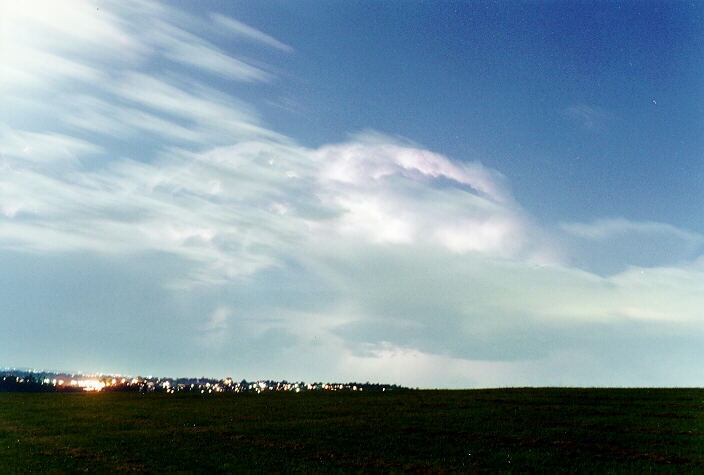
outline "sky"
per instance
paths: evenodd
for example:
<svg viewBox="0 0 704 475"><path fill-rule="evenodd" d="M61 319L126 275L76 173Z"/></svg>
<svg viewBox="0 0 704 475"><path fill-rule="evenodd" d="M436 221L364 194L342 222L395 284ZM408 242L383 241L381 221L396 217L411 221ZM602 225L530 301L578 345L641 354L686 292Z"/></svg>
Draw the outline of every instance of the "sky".
<svg viewBox="0 0 704 475"><path fill-rule="evenodd" d="M0 2L0 366L138 375L258 378L315 381L371 381L419 387L578 386L700 386L704 380L704 22L703 2L268 2L42 1Z"/></svg>

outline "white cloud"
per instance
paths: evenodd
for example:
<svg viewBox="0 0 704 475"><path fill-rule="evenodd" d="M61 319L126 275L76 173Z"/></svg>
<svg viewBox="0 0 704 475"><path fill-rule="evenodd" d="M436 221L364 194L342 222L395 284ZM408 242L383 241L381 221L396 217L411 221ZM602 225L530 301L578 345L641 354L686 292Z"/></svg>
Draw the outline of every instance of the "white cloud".
<svg viewBox="0 0 704 475"><path fill-rule="evenodd" d="M210 15L212 20L216 25L224 28L230 33L235 36L266 45L280 50L286 52L292 52L293 48L260 31L234 19L220 14L215 13Z"/></svg>
<svg viewBox="0 0 704 475"><path fill-rule="evenodd" d="M504 186L502 176L478 163L457 164L445 157L419 148L397 145L394 140L377 135L370 140L366 135L356 137L355 141L323 147L315 152L315 158L321 167L318 178L320 185L319 195L323 201L337 207L341 213L337 221L337 230L344 235L361 237L377 243L424 243L444 247L459 253L470 252L488 252L508 257L524 250L526 235L529 231L527 223Z"/></svg>
<svg viewBox="0 0 704 475"><path fill-rule="evenodd" d="M390 169L382 176L359 174L352 183L328 178L326 166L338 158L330 150L338 150L349 164L348 146L360 157L365 144L349 144L326 148L322 161L320 151L269 142L249 142L204 153L169 154L152 164L121 160L109 166L52 177L16 164L3 170L6 181L0 191L6 221L2 230L3 246L16 249L24 244L32 249L61 251L85 248L112 253L167 252L195 263L190 274L178 278L203 283L223 282L281 265L293 258L305 263L308 269L335 282L334 290L362 307L361 314L382 318L389 316L374 303L404 312L438 304L436 312L454 316L457 329L481 315L502 314L506 322L519 313L541 321L612 321L623 319L698 321L704 307L701 271L694 268L670 267L635 268L606 277L563 267L534 265L530 259L533 249L540 249L520 211L497 204L468 189L454 187L452 179L439 185L433 175L407 174L405 169ZM391 279L402 293L397 297L383 279ZM638 228L670 231L668 227L649 224ZM434 290L417 286L420 281L433 285ZM375 146L369 147L369 155L375 156ZM289 177L292 168L300 178Z"/></svg>
<svg viewBox="0 0 704 475"><path fill-rule="evenodd" d="M367 315L370 331L373 335L375 322L384 323L389 318L399 318L427 329L435 327L436 318L440 318L442 331L433 334L421 332L416 334L437 351L445 338L460 340L482 332L509 331L518 326L605 324L634 320L700 324L704 318L704 269L699 265L685 267L635 268L607 278L570 268L550 266L535 266L526 262L496 259L490 255L472 254L458 256L450 252L420 246L372 249L346 241L326 245L325 254L317 259L315 271L340 291L340 298L359 315ZM386 339L404 338L396 329Z"/></svg>
<svg viewBox="0 0 704 475"><path fill-rule="evenodd" d="M199 337L200 343L204 346L211 348L220 346L226 342L228 337L229 321L232 314L232 310L226 306L219 306L212 312L203 326Z"/></svg>
<svg viewBox="0 0 704 475"><path fill-rule="evenodd" d="M437 388L466 388L545 385L548 363L547 359L532 361L495 361L462 359L440 354L427 353L411 348L400 347L387 342L373 345L367 345L363 354L346 353L339 362L341 372L352 375L352 380L393 381L408 387ZM538 370L542 365L543 371Z"/></svg>
<svg viewBox="0 0 704 475"><path fill-rule="evenodd" d="M96 82L103 79L99 70L77 61L67 59L58 55L31 48L18 44L9 52L3 56L3 60L0 64L0 87L10 88L15 87L30 88L52 92L59 82L69 80L75 80L87 83Z"/></svg>
<svg viewBox="0 0 704 475"><path fill-rule="evenodd" d="M632 221L621 218L612 218L610 219L601 219L588 223L580 223L576 222L568 223L563 223L560 227L565 231L576 236L583 238L597 240L605 240L620 235L632 233L645 234L656 234L665 235L669 234L688 241L701 242L704 238L698 234L686 231L666 223L661 223L649 221Z"/></svg>
<svg viewBox="0 0 704 475"><path fill-rule="evenodd" d="M164 55L173 61L200 68L233 79L247 82L260 81L267 81L271 79L271 75L256 67L224 53L213 45L203 40L199 37L175 26L160 21L153 25L146 39L152 44L164 50Z"/></svg>
<svg viewBox="0 0 704 475"><path fill-rule="evenodd" d="M621 218L599 219L590 223L563 223L559 227L564 245L571 257L572 264L581 268L604 275L611 275L622 272L630 266L657 267L676 265L692 260L704 251L704 237L696 233L681 229L666 223L643 221L633 221Z"/></svg>
<svg viewBox="0 0 704 475"><path fill-rule="evenodd" d="M566 108L563 112L565 115L580 122L587 130L598 132L602 131L615 122L616 118L612 113L603 108L592 105L580 104Z"/></svg>
<svg viewBox="0 0 704 475"><path fill-rule="evenodd" d="M197 148L257 137L279 140L286 139L260 125L257 112L242 101L193 79L192 67L237 81L256 82L272 80L271 74L223 51L186 28L202 29L203 25L188 24L178 10L153 3L114 2L96 5L86 1L65 2L58 10L54 2L28 1L5 6L6 15L3 19L0 86L10 91L1 102L4 109L15 111L5 125L11 128L14 121L18 130L30 128L48 135L46 120L52 117L51 132L66 135L74 133L77 126L82 132L101 133L98 142L113 134L111 138L123 139L130 133L145 131L164 136L171 141ZM149 65L157 62L162 65L156 75Z"/></svg>
<svg viewBox="0 0 704 475"><path fill-rule="evenodd" d="M102 10L93 3L79 0L69 0L59 3L48 0L30 0L21 2L3 2L2 38L0 42L4 68L18 72L17 79L32 77L38 82L57 80L53 74L73 76L82 79L94 79L94 65L123 64L138 61L149 51L131 28L134 18L130 22L122 16L118 4L111 4Z"/></svg>
<svg viewBox="0 0 704 475"><path fill-rule="evenodd" d="M162 161L149 164L123 160L92 170L77 170L51 177L39 171L17 166L6 168L0 190L5 215L17 217L3 226L1 245L16 248L24 243L30 249L49 251L64 251L83 248L111 253L169 252L200 264L192 278L201 281L215 281L253 272L275 264L300 232L304 224L295 218L298 208L305 210L307 200L314 200L305 191L306 184L286 177L287 162L299 152L293 147L246 143L239 146L183 157L169 155ZM270 204L291 199L295 203L285 216L269 212ZM267 156L284 151L283 168L269 165ZM44 239L51 233L55 239Z"/></svg>
<svg viewBox="0 0 704 475"><path fill-rule="evenodd" d="M455 223L450 223L439 228L436 235L441 243L453 251L461 253L469 251L488 252L497 252L506 251L512 255L514 250L520 246L521 235L522 231L520 221L510 216L492 217L483 220L469 219L459 219Z"/></svg>
<svg viewBox="0 0 704 475"><path fill-rule="evenodd" d="M371 181L378 181L395 174L410 177L437 178L441 177L469 187L492 200L499 202L509 201L510 197L502 185L503 177L495 171L486 168L476 162L457 164L440 155L422 149L396 145L392 139L377 135L370 141L367 136L363 135L346 144L323 147L319 150L319 160L324 163L321 179L327 182L337 182L358 185L367 184Z"/></svg>
<svg viewBox="0 0 704 475"><path fill-rule="evenodd" d="M121 106L90 96L72 96L70 100L71 106L64 119L67 124L82 130L110 137L130 138L134 139L140 133L153 133L173 143L194 143L199 144L215 138L213 134L206 133L181 124L176 120L168 120L158 115L146 112L138 108Z"/></svg>
<svg viewBox="0 0 704 475"><path fill-rule="evenodd" d="M230 123L249 122L250 116L246 112L242 113L242 103L228 96L210 89L204 88L201 94L189 92L186 87L174 84L165 79L159 79L155 75L133 72L128 72L120 82L111 85L110 92L139 105L148 107L162 113L170 114L184 119L209 121L217 125L221 123Z"/></svg>
<svg viewBox="0 0 704 475"><path fill-rule="evenodd" d="M609 361L607 355L597 355L580 349L554 351L544 357L519 361L499 361L456 358L443 354L422 352L415 349L398 346L386 342L367 346L364 353L358 354L347 352L340 356L338 364L340 373L352 375L352 380L391 381L410 387L433 388L480 388L546 386L570 386L635 387L652 386L655 379L663 386L680 386L695 385L700 374L686 374L668 367L673 361L669 358L664 358L663 364L651 365L650 374L624 366L622 362Z"/></svg>
<svg viewBox="0 0 704 475"><path fill-rule="evenodd" d="M0 126L0 157L6 160L11 159L15 161L31 162L39 164L50 164L54 162L59 162L65 166L74 166L77 162L78 157L86 155L95 155L102 152L101 147L78 138L53 132L43 133L20 130L13 130Z"/></svg>

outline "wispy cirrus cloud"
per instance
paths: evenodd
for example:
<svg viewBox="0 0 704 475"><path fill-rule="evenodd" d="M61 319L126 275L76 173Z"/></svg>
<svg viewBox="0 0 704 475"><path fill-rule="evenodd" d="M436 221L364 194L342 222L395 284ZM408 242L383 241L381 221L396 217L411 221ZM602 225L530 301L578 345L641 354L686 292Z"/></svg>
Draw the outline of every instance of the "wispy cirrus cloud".
<svg viewBox="0 0 704 475"><path fill-rule="evenodd" d="M577 265L587 270L603 274L612 274L620 272L631 266L653 267L679 264L696 258L704 249L704 237L696 233L678 228L666 223L628 220L624 218L609 218L586 223L573 222L560 224L559 228L565 235L564 241L573 265Z"/></svg>
<svg viewBox="0 0 704 475"><path fill-rule="evenodd" d="M80 156L101 154L102 149L99 145L68 135L52 132L45 133L16 130L0 126L0 159L6 162L10 160L38 164L60 164L64 166L70 166L76 164Z"/></svg>
<svg viewBox="0 0 704 475"><path fill-rule="evenodd" d="M202 80L194 80L188 67L238 82L272 81L274 75L226 53L188 29L203 28L200 24L179 21L184 19L180 11L155 3L136 4L132 2L108 3L100 8L87 2L73 1L58 11L52 2L37 1L7 6L3 30L3 73L0 87L8 89L6 110L14 110L12 123L6 121L6 127L13 126L16 134L36 132L37 117L55 117L52 132L67 135L79 128L86 132L120 136L131 130L143 131L190 143L190 147L209 146L221 136L231 140L262 136L279 140L284 138L262 126L254 109L243 101L206 85ZM162 65L156 74L149 65L157 61ZM85 133L76 139L85 140Z"/></svg>
<svg viewBox="0 0 704 475"><path fill-rule="evenodd" d="M104 67L111 64L125 65L143 60L149 52L149 47L141 41L136 31L130 27L135 23L121 14L115 7L102 10L91 3L80 0L69 0L60 4L44 0L32 0L25 2L3 3L2 43L3 67L22 72L23 77L33 76L46 80L52 80L52 67L59 71L73 72L95 66ZM50 60L45 62L38 59Z"/></svg>
<svg viewBox="0 0 704 475"><path fill-rule="evenodd" d="M56 54L48 53L27 46L17 45L11 51L3 52L4 61L0 66L0 70L3 74L0 80L0 88L29 87L40 90L50 90L58 85L56 84L67 80L80 81L86 83L99 81L104 79L99 69L90 66L82 62L68 59Z"/></svg>
<svg viewBox="0 0 704 475"><path fill-rule="evenodd" d="M141 108L147 113L158 113L168 128L170 122L181 121L197 131L206 131L212 135L227 134L228 140L244 140L261 136L274 139L284 139L280 135L261 126L256 114L251 107L235 98L193 81L179 84L179 80L162 78L138 72L127 72L122 79L109 84L107 88L110 93ZM202 145L210 145L213 143L206 140Z"/></svg>
<svg viewBox="0 0 704 475"><path fill-rule="evenodd" d="M231 34L238 37L257 43L263 44L285 52L292 52L294 48L281 42L273 37L239 21L221 14L214 13L209 16L215 24L223 28Z"/></svg>
<svg viewBox="0 0 704 475"><path fill-rule="evenodd" d="M215 142L216 134L197 130L187 125L193 125L188 121L168 118L133 106L122 106L109 101L91 96L83 96L75 95L70 98L71 111L64 116L63 120L69 126L81 131L106 137L135 138L140 134L153 134L174 144L199 144L211 140Z"/></svg>
<svg viewBox="0 0 704 475"><path fill-rule="evenodd" d="M172 61L199 68L231 79L248 82L267 81L271 80L272 76L259 68L226 54L210 43L197 36L182 29L162 21L153 26L144 41L162 50L162 55Z"/></svg>
<svg viewBox="0 0 704 475"><path fill-rule="evenodd" d="M672 235L687 241L698 242L702 241L704 238L698 234L686 231L666 223L662 223L647 221L633 221L622 218L612 218L610 219L600 219L590 223L564 223L560 225L561 229L577 237L601 241L618 236L626 234L641 234Z"/></svg>
<svg viewBox="0 0 704 475"><path fill-rule="evenodd" d="M605 130L616 122L616 117L606 109L598 106L583 104L579 104L565 108L563 114L568 117L579 122L585 129L594 132L600 132Z"/></svg>

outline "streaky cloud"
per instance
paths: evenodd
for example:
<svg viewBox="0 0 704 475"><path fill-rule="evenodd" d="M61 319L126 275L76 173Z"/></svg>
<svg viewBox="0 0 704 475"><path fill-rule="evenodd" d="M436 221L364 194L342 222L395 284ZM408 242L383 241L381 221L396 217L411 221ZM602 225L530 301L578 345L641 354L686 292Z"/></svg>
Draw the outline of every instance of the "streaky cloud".
<svg viewBox="0 0 704 475"><path fill-rule="evenodd" d="M59 164L70 167L76 165L80 156L102 154L102 147L82 139L54 132L46 133L14 129L0 126L0 140L2 144L0 148L0 155L5 162L9 161L53 165Z"/></svg>
<svg viewBox="0 0 704 475"><path fill-rule="evenodd" d="M632 233L645 234L649 234L672 235L687 241L698 242L704 241L704 237L698 234L688 231L680 229L667 223L662 223L650 221L634 221L623 218L611 218L609 219L601 219L588 223L580 223L576 222L568 223L562 223L560 226L563 230L578 237L595 240L604 240L615 236Z"/></svg>
<svg viewBox="0 0 704 475"><path fill-rule="evenodd" d="M272 75L246 62L226 54L211 44L197 36L177 27L164 22L158 22L153 28L145 40L164 50L164 55L171 60L221 75L227 78L248 82L263 81L271 81Z"/></svg>
<svg viewBox="0 0 704 475"><path fill-rule="evenodd" d="M628 220L624 218L608 218L586 223L573 222L560 224L558 235L562 234L562 241L573 265L604 275L612 275L626 270L629 266L658 267L683 264L699 256L704 250L704 237L696 233L661 222Z"/></svg>
<svg viewBox="0 0 704 475"><path fill-rule="evenodd" d="M271 36L241 22L234 19L218 13L214 13L209 16L215 24L224 28L231 34L254 42L263 44L288 53L293 51L292 47L281 42Z"/></svg>

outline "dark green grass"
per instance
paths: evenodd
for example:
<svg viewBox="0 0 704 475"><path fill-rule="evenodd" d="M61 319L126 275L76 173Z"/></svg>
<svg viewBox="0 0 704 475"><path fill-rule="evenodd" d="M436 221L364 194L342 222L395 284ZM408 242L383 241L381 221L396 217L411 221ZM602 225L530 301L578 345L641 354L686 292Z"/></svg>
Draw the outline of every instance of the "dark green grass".
<svg viewBox="0 0 704 475"><path fill-rule="evenodd" d="M704 473L704 389L501 389L466 391L409 391L368 393L276 393L257 395L136 394L112 393L88 394L0 394L0 472L151 471L271 471L279 472L382 471L523 471Z"/></svg>

